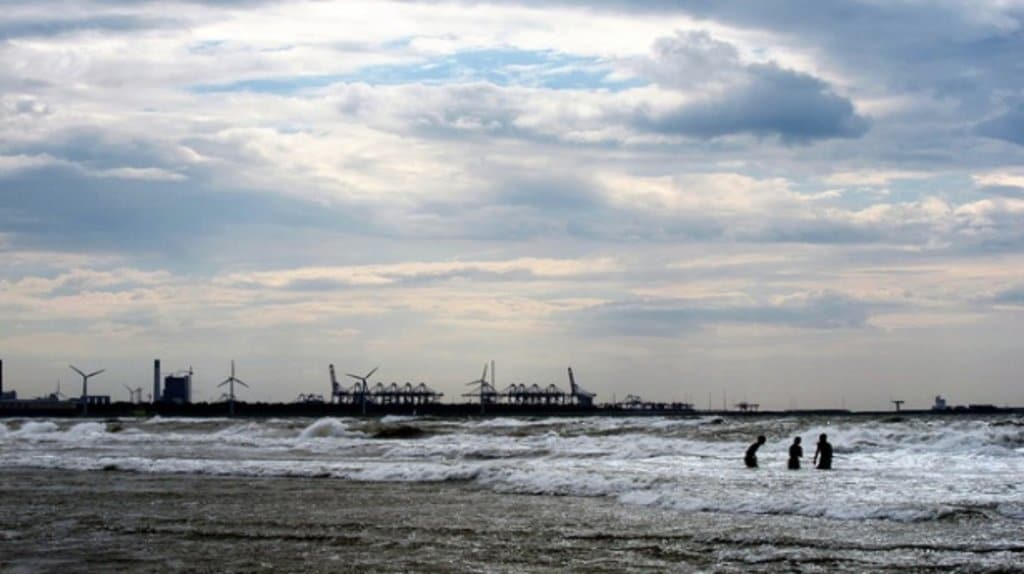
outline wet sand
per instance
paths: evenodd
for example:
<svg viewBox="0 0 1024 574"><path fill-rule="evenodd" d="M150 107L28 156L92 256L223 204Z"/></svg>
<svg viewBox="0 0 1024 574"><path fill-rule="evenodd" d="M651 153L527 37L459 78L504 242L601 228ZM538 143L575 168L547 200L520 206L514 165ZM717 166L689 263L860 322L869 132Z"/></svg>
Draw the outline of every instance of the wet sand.
<svg viewBox="0 0 1024 574"><path fill-rule="evenodd" d="M5 469L0 474L0 570L6 572L220 572L286 571L305 572L586 572L915 571L1012 571L1024 564L1024 542L1019 541L1019 522L994 525L988 520L980 532L970 516L918 525L881 521L834 521L801 517L669 512L627 505L608 499L493 494L462 483L414 484L372 484L308 478L249 478Z"/></svg>

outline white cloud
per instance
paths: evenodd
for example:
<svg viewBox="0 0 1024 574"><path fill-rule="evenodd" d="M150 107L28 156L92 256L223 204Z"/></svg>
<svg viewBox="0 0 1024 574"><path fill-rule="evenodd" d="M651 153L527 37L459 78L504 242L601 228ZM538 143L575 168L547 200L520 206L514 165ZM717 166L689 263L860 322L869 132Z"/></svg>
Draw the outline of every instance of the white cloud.
<svg viewBox="0 0 1024 574"><path fill-rule="evenodd" d="M408 362L413 354L452 363L497 349L525 365L573 354L592 360L600 373L620 356L677 364L680 347L701 349L685 359L711 372L710 357L730 357L730 364L829 349L838 358L852 348L912 355L899 333L910 328L916 341L944 342L945 325L1020 334L991 301L1019 284L1024 202L1011 188L1024 188L1019 145L980 138L972 128L1019 105L1020 79L1010 72L1019 43L1019 18L1010 4L858 3L735 8L715 3L683 9L619 4L356 2L267 3L15 3L0 16L9 38L0 47L0 245L4 348L28 354L52 347L89 355L107 345L129 356L166 343L197 354L234 343L256 355L274 351L361 360L371 352ZM602 307L656 314L663 309L704 329L698 336L675 328L637 344L628 336L603 343L574 330L573 318ZM811 115L823 119L786 135L785 126ZM994 348L1012 338L981 335ZM906 385L930 384L908 370ZM790 115L778 116L779 104L795 102Z"/></svg>

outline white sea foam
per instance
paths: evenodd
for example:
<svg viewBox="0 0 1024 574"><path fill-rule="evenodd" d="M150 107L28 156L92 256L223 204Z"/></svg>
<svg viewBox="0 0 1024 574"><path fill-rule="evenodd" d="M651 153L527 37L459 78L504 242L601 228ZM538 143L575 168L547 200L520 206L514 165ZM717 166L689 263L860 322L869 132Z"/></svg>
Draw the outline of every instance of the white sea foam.
<svg viewBox="0 0 1024 574"><path fill-rule="evenodd" d="M799 419L727 419L714 425L707 419L626 418L444 420L393 418L377 421L345 418L248 420L244 419L124 419L112 426L96 422L14 421L0 427L0 465L92 470L117 469L137 472L264 476L329 477L342 480L407 482L470 481L496 492L540 495L613 497L622 503L685 511L800 515L849 520L878 519L904 521L944 519L965 512L993 518L1024 520L1024 491L1017 486L1024 471L1023 428L1017 420L997 423L978 418L895 421L843 419L808 424ZM835 472L787 471L784 467L791 436L804 436L809 459L818 433L827 432L836 450ZM755 472L743 468L741 456L752 436L763 433L771 437L759 454L763 468ZM409 438L374 439L375 431L399 424L424 431Z"/></svg>
<svg viewBox="0 0 1024 574"><path fill-rule="evenodd" d="M414 421L420 418L415 416L391 415L386 415L380 419L380 424L390 424L406 422Z"/></svg>
<svg viewBox="0 0 1024 574"><path fill-rule="evenodd" d="M101 423L93 422L77 423L65 431L66 435L73 437L90 438L96 438L107 434L106 425Z"/></svg>
<svg viewBox="0 0 1024 574"><path fill-rule="evenodd" d="M59 428L56 423L49 421L29 421L23 423L19 429L14 434L20 436L37 435L56 432Z"/></svg>
<svg viewBox="0 0 1024 574"><path fill-rule="evenodd" d="M349 432L347 426L343 421L333 418L322 418L311 424L301 431L298 438L303 439L338 437L348 436Z"/></svg>

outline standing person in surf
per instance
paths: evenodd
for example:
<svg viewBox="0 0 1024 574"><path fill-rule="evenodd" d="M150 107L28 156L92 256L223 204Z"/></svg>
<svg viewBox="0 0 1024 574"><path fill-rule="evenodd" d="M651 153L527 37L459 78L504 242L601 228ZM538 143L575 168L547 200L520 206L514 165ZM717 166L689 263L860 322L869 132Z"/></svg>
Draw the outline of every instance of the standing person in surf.
<svg viewBox="0 0 1024 574"><path fill-rule="evenodd" d="M754 443L749 446L745 454L744 461L747 468L758 468L758 462L756 454L758 449L766 442L766 437L763 435L759 435Z"/></svg>
<svg viewBox="0 0 1024 574"><path fill-rule="evenodd" d="M803 450L801 444L802 440L801 437L795 437L793 443L789 449L788 469L792 470L796 470L800 469L800 460L803 455Z"/></svg>
<svg viewBox="0 0 1024 574"><path fill-rule="evenodd" d="M819 470L828 470L832 469L833 447L827 440L827 435L823 433L820 435L816 450L814 457L814 462Z"/></svg>

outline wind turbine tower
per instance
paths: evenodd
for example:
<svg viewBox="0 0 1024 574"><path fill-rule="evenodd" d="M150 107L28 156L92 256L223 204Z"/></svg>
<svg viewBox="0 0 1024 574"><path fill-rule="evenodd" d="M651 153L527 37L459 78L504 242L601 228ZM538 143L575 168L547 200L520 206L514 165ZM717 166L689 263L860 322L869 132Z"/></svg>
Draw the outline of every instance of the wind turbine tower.
<svg viewBox="0 0 1024 574"><path fill-rule="evenodd" d="M479 394L481 410L481 414L485 414L485 410L486 396L488 392L493 392L494 386L490 383L488 383L487 378L488 364L485 362L482 374L480 379L467 383L466 386L479 385ZM462 395L465 396L472 396L470 395ZM492 377L493 375L493 369L492 371Z"/></svg>
<svg viewBox="0 0 1024 574"><path fill-rule="evenodd" d="M355 375L355 374L346 373L346 376L357 380L361 382L361 402L362 414L366 416L366 411L368 388L368 380L380 367L376 367L364 376Z"/></svg>
<svg viewBox="0 0 1024 574"><path fill-rule="evenodd" d="M85 417L88 413L88 381L90 378L103 373L106 369L101 369L88 374L87 374L73 365L68 366L82 377L82 397L81 395L82 413Z"/></svg>
<svg viewBox="0 0 1024 574"><path fill-rule="evenodd" d="M234 416L235 398L234 385L237 383L247 388L250 388L247 384L235 376L235 363L233 359L231 362L231 373L229 377L222 382L218 384L218 387L229 385L228 401L229 403L229 415Z"/></svg>
<svg viewBox="0 0 1024 574"><path fill-rule="evenodd" d="M129 392L129 403L136 404L141 402L141 394L142 392L141 387L134 389L127 385L123 385L125 389Z"/></svg>
<svg viewBox="0 0 1024 574"><path fill-rule="evenodd" d="M61 381L58 377L56 387L56 391L50 394L49 396L51 400L60 401L66 396L61 392Z"/></svg>

